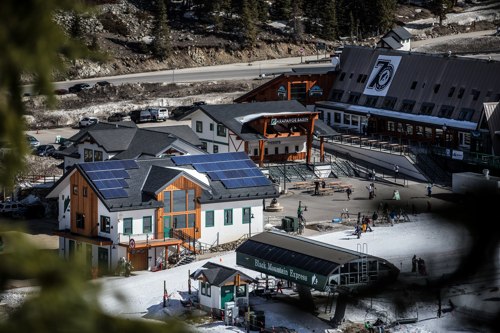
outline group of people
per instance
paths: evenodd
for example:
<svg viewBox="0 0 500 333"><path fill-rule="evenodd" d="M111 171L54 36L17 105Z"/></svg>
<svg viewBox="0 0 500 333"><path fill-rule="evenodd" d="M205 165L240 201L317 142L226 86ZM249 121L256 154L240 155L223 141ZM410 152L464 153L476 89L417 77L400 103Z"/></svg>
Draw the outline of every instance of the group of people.
<svg viewBox="0 0 500 333"><path fill-rule="evenodd" d="M375 188L376 190L374 183L370 183L367 187L368 192L370 201L372 199L376 196L375 193Z"/></svg>
<svg viewBox="0 0 500 333"><path fill-rule="evenodd" d="M415 273L418 271L419 274L424 276L427 275L426 265L424 260L421 258L414 255L412 258L412 272Z"/></svg>
<svg viewBox="0 0 500 333"><path fill-rule="evenodd" d="M365 327L368 331L370 333L376 333L374 332L381 333L385 333L384 322L379 318L378 317L374 324L371 324L370 321L366 321L365 323Z"/></svg>
<svg viewBox="0 0 500 333"><path fill-rule="evenodd" d="M362 233L367 231L371 232L373 231L370 225L371 220L370 220L369 216L363 215L361 218L361 214L359 211L358 215L358 219L353 234L357 236L358 240L360 238ZM375 211L374 214L376 215L376 219L378 216ZM373 226L375 226L374 223Z"/></svg>

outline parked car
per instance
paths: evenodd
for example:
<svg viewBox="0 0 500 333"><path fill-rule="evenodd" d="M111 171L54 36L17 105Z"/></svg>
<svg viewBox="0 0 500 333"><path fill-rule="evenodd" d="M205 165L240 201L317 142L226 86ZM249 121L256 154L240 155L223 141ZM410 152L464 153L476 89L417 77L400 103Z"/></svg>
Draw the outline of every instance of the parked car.
<svg viewBox="0 0 500 333"><path fill-rule="evenodd" d="M0 205L0 215L7 216L12 216L12 214L19 211L19 210L24 208L24 206L22 203L14 201L7 201L5 202L1 202Z"/></svg>
<svg viewBox="0 0 500 333"><path fill-rule="evenodd" d="M147 111L149 111L151 115L152 121L166 121L169 117L167 108L148 108Z"/></svg>
<svg viewBox="0 0 500 333"><path fill-rule="evenodd" d="M95 83L95 87L100 87L109 86L112 84L108 81L98 81Z"/></svg>
<svg viewBox="0 0 500 333"><path fill-rule="evenodd" d="M68 89L60 88L62 89L58 89L54 90L54 94L57 95L64 95L69 93Z"/></svg>
<svg viewBox="0 0 500 333"><path fill-rule="evenodd" d="M85 127L98 123L98 119L95 117L84 117L80 119L79 123L79 127Z"/></svg>
<svg viewBox="0 0 500 333"><path fill-rule="evenodd" d="M85 83L79 83L72 86L68 88L69 93L77 93L81 91L86 89L90 89L91 87L89 84Z"/></svg>
<svg viewBox="0 0 500 333"><path fill-rule="evenodd" d="M56 150L54 146L52 145L47 144L45 145L40 145L36 148L35 153L36 155L41 156L52 156L52 155Z"/></svg>
<svg viewBox="0 0 500 333"><path fill-rule="evenodd" d="M152 120L152 116L150 112L147 110L135 110L130 112L130 117L132 121L136 123L143 122L147 122Z"/></svg>
<svg viewBox="0 0 500 333"><path fill-rule="evenodd" d="M40 144L40 143L34 136L30 135L26 135L27 140L30 145L33 149L39 146Z"/></svg>
<svg viewBox="0 0 500 333"><path fill-rule="evenodd" d="M114 113L107 118L108 123L109 122L112 122L123 121L123 120L126 116L126 114L122 112L116 112L118 113Z"/></svg>

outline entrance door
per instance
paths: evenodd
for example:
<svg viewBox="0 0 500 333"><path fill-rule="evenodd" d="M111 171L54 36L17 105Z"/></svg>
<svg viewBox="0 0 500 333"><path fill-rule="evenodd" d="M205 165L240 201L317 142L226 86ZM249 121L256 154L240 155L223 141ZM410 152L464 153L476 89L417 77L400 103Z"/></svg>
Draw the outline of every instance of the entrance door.
<svg viewBox="0 0 500 333"><path fill-rule="evenodd" d="M170 238L171 222L171 217L169 216L165 216L163 217L164 227L164 238Z"/></svg>
<svg viewBox="0 0 500 333"><path fill-rule="evenodd" d="M108 268L109 256L108 249L106 248L99 247L98 250L98 274L101 276L107 273L108 272Z"/></svg>
<svg viewBox="0 0 500 333"><path fill-rule="evenodd" d="M222 286L221 289L221 309L224 309L225 307L225 303L228 302L234 301L234 286Z"/></svg>

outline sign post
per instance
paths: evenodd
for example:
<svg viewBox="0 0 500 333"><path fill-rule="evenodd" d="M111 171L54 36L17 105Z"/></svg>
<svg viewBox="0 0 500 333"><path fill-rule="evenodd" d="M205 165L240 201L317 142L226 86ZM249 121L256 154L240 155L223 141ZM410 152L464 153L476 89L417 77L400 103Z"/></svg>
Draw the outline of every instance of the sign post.
<svg viewBox="0 0 500 333"><path fill-rule="evenodd" d="M302 48L300 48L299 53L300 51L301 60L300 62L302 65L303 61L304 49Z"/></svg>

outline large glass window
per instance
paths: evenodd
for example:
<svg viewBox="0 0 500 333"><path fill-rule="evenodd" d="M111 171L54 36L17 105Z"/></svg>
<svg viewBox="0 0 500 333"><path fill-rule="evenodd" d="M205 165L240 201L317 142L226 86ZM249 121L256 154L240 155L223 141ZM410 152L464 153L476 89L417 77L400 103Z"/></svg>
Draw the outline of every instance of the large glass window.
<svg viewBox="0 0 500 333"><path fill-rule="evenodd" d="M354 104L358 104L358 102L360 97L360 93L355 92L351 92L348 99L347 103Z"/></svg>
<svg viewBox="0 0 500 333"><path fill-rule="evenodd" d="M131 218L124 218L123 221L123 234L127 235L131 235L133 232L133 219Z"/></svg>
<svg viewBox="0 0 500 333"><path fill-rule="evenodd" d="M395 105L397 101L397 98L393 97L385 97L382 104L382 108L385 109L390 110L394 110Z"/></svg>
<svg viewBox="0 0 500 333"><path fill-rule="evenodd" d="M187 215L188 219L188 227L193 228L195 225L195 214L189 214Z"/></svg>
<svg viewBox="0 0 500 333"><path fill-rule="evenodd" d="M469 121L471 120L475 110L473 109L466 108L462 108L459 113L458 118L458 120L464 120Z"/></svg>
<svg viewBox="0 0 500 333"><path fill-rule="evenodd" d="M231 209L225 209L224 212L224 225L232 225L233 223L233 210Z"/></svg>
<svg viewBox="0 0 500 333"><path fill-rule="evenodd" d="M150 216L147 216L143 217L143 233L152 233L152 217Z"/></svg>
<svg viewBox="0 0 500 333"><path fill-rule="evenodd" d="M434 103L422 103L420 111L421 114L426 115L431 115L435 105Z"/></svg>
<svg viewBox="0 0 500 333"><path fill-rule="evenodd" d="M108 216L102 216L101 214L100 221L100 231L102 232L109 233L110 231L110 217Z"/></svg>
<svg viewBox="0 0 500 333"><path fill-rule="evenodd" d="M375 107L377 103L378 99L378 96L366 96L365 105L366 106L371 107Z"/></svg>
<svg viewBox="0 0 500 333"><path fill-rule="evenodd" d="M186 228L186 215L175 215L177 216L173 216L174 226L175 230L176 229Z"/></svg>
<svg viewBox="0 0 500 333"><path fill-rule="evenodd" d="M195 190L193 189L192 189L187 190L188 199L187 197L188 203L187 201L188 209L186 210L190 210L190 211L195 209L196 198L195 197Z"/></svg>
<svg viewBox="0 0 500 333"><path fill-rule="evenodd" d="M91 149L84 149L84 162L93 162L93 150Z"/></svg>
<svg viewBox="0 0 500 333"><path fill-rule="evenodd" d="M175 190L177 191L173 191L173 211L175 212L179 212L186 211L186 191L184 190Z"/></svg>
<svg viewBox="0 0 500 333"><path fill-rule="evenodd" d="M344 123L346 125L350 125L351 117L351 115L349 114L344 114L343 124Z"/></svg>
<svg viewBox="0 0 500 333"><path fill-rule="evenodd" d="M164 212L167 213L171 212L171 192L166 191L165 193L164 191Z"/></svg>
<svg viewBox="0 0 500 333"><path fill-rule="evenodd" d="M342 98L344 91L342 90L338 90L336 89L332 91L331 100L334 101L340 102L342 99Z"/></svg>
<svg viewBox="0 0 500 333"><path fill-rule="evenodd" d="M336 124L340 124L341 122L342 114L339 112L334 112L334 123Z"/></svg>
<svg viewBox="0 0 500 333"><path fill-rule="evenodd" d="M213 227L214 225L214 211L206 211L205 216L205 227Z"/></svg>
<svg viewBox="0 0 500 333"><path fill-rule="evenodd" d="M411 113L414 107L416 102L413 100L404 100L401 106L400 111L404 112Z"/></svg>
<svg viewBox="0 0 500 333"><path fill-rule="evenodd" d="M449 105L442 105L438 115L439 117L450 118L451 118L452 115L454 110L454 107Z"/></svg>
<svg viewBox="0 0 500 333"><path fill-rule="evenodd" d="M246 208L242 208L242 222L243 224L247 224L250 223L251 215L251 208L249 207L244 207Z"/></svg>

